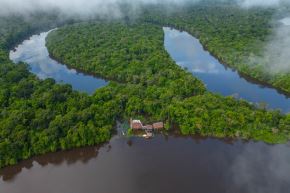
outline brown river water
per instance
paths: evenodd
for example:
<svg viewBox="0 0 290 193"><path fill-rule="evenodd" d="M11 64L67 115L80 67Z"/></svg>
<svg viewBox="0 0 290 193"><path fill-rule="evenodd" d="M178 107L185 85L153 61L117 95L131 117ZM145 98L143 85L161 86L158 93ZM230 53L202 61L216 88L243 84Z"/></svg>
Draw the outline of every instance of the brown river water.
<svg viewBox="0 0 290 193"><path fill-rule="evenodd" d="M113 137L111 141L101 147L92 147L48 154L24 161L18 165L6 168L0 172L0 193L104 193L158 193L162 192L171 193L183 192L210 193L288 193L290 189L290 145L269 145L259 142L249 142L187 137L158 135L149 140L135 137L129 138L118 136Z"/></svg>

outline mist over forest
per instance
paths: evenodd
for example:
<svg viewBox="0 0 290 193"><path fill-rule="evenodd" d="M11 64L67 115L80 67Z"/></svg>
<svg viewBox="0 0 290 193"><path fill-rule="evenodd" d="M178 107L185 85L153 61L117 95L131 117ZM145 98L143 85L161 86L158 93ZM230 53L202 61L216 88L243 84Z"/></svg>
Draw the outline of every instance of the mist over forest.
<svg viewBox="0 0 290 193"><path fill-rule="evenodd" d="M213 2L216 4L223 3L225 2L235 4L243 8L260 7L276 7L283 6L287 4L287 0L105 0L107 1L99 0L89 0L84 2L83 0L64 0L60 1L56 0L25 0L27 1L19 0L0 0L0 15L19 14L28 14L35 11L45 11L58 10L62 13L68 15L86 16L100 15L104 15L108 16L117 17L121 16L122 14L120 7L124 4L129 6L137 12L140 6L147 5L179 5L192 4L200 2L206 3L209 2Z"/></svg>

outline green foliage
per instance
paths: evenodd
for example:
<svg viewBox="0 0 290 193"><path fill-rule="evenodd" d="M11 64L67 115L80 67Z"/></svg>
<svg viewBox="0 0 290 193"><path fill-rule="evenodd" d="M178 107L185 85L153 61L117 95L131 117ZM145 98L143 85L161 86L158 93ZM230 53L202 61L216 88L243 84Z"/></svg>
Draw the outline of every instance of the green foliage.
<svg viewBox="0 0 290 193"><path fill-rule="evenodd" d="M272 83L278 87L289 91L289 75L283 75L271 78L263 73L260 66L251 68L243 62L251 53L259 54L259 48L272 30L269 20L272 16L272 10L268 9L261 11L253 9L244 11L230 5L222 7L212 5L200 4L193 7L178 8L172 14L166 14L159 8L144 9L144 14L134 23L106 22L94 22L71 25L66 26L49 34L47 41L47 45L52 56L72 67L112 80L107 87L99 89L91 96L73 91L70 85L56 85L53 79L40 80L30 73L26 65L21 63L16 65L9 61L7 49L29 35L42 29L52 29L55 25L56 15L34 15L29 22L15 16L8 18L0 18L0 167L17 163L20 160L48 152L102 143L110 139L111 133L117 119L127 119L132 116L149 122L160 120L164 121L167 129L174 125L178 125L182 134L189 135L198 133L202 135L221 137L237 137L260 140L272 143L281 143L289 139L290 121L290 115L283 115L279 112L258 109L244 101L239 101L230 97L223 97L207 92L203 84L189 73L178 67L163 48L163 33L161 25L174 26L180 29L184 29L199 38L203 44L216 56L233 67L256 78Z"/></svg>
<svg viewBox="0 0 290 193"><path fill-rule="evenodd" d="M207 94L189 98L181 102L180 101L170 107L169 111L171 116L171 119L178 123L180 127L181 133L188 135L189 134L200 134L204 136L225 137L237 137L245 139L250 139L261 140L270 143L277 143L286 142L289 138L289 123L287 127L279 127L280 124L284 124L285 120L281 114L277 111L268 112L264 110L257 110L245 101L241 100L235 100L231 97L223 97L211 94Z"/></svg>
<svg viewBox="0 0 290 193"><path fill-rule="evenodd" d="M133 129L131 128L130 127L127 131L127 137L129 137L133 136Z"/></svg>
<svg viewBox="0 0 290 193"><path fill-rule="evenodd" d="M118 101L118 105L123 109L126 117L142 115L152 119L164 119L163 111L173 99L180 100L192 96L202 94L206 91L203 84L189 73L183 70L177 65L174 62L163 47L164 34L161 28L157 26L142 23L132 24L125 24L117 22L106 23L94 22L66 26L50 33L47 38L47 46L51 55L58 60L73 67L90 73L94 73L100 76L120 83L108 85L107 91L111 95L110 99ZM99 93L105 91L97 90L95 95L99 98Z"/></svg>
<svg viewBox="0 0 290 193"><path fill-rule="evenodd" d="M19 160L26 159L32 156L69 148L98 144L109 140L114 126L116 113L112 107L111 102L100 101L96 101L90 96L73 91L70 85L57 85L53 79L40 80L29 72L27 65L21 63L16 65L9 61L7 48L19 38L30 32L34 28L18 18L9 20L1 18L0 21L0 43L1 41L0 50L0 167L17 163ZM38 28L38 24L33 24L37 27Z"/></svg>
<svg viewBox="0 0 290 193"><path fill-rule="evenodd" d="M162 7L150 7L150 9L145 9L143 14L141 20L161 26L172 26L178 29L186 31L198 38L203 45L209 52L220 60L225 64L252 78L271 85L289 94L290 92L290 73L286 72L277 74L270 73L265 61L261 61L258 64L251 61L252 56L261 56L268 41L278 24L273 23L273 19L277 14L278 11L273 8L258 8L244 9L235 4L227 3L214 5L207 1L185 7L177 7L170 15L164 12Z"/></svg>
<svg viewBox="0 0 290 193"><path fill-rule="evenodd" d="M164 120L167 130L173 124L179 126L182 134L186 135L199 134L207 136L224 137L236 137L260 140L270 143L280 143L289 140L290 125L287 118L278 111L266 111L263 107L259 109L245 101L235 99L231 97L224 97L205 92L203 85L189 74L177 66L170 58L164 49L162 28L155 25L138 22L134 24L115 23L85 23L67 26L51 33L48 37L48 48L53 57L76 68L114 80L121 83L112 83L107 87L96 91L95 95L99 100L101 92L111 96L104 99L115 101L121 109L122 117L137 117L145 121Z"/></svg>

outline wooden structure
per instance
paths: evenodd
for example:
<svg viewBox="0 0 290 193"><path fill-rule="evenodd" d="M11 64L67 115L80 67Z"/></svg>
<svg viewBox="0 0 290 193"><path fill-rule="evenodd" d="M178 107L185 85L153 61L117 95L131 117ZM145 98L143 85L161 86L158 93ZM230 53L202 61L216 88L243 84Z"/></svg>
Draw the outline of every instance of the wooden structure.
<svg viewBox="0 0 290 193"><path fill-rule="evenodd" d="M162 129L164 128L164 126L163 122L156 122L158 123L154 123L153 126L154 129L159 129L157 130Z"/></svg>
<svg viewBox="0 0 290 193"><path fill-rule="evenodd" d="M134 130L145 130L150 131L155 130L159 130L164 128L164 126L163 122L158 122L154 123L151 125L147 125L143 126L142 122L139 120L134 120L130 119L130 127Z"/></svg>
<svg viewBox="0 0 290 193"><path fill-rule="evenodd" d="M153 130L153 126L151 125L145 125L143 128L143 129L148 130Z"/></svg>
<svg viewBox="0 0 290 193"><path fill-rule="evenodd" d="M130 123L130 127L134 130L144 129L142 128L144 127L141 121L139 120L132 120L131 118Z"/></svg>

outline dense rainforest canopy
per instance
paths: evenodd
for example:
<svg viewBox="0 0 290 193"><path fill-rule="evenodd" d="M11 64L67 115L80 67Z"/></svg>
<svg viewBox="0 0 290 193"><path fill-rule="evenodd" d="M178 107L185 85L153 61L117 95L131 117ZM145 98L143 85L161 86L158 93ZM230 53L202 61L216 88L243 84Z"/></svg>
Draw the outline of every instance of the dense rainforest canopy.
<svg viewBox="0 0 290 193"><path fill-rule="evenodd" d="M29 21L17 16L0 18L0 167L13 164L20 160L48 152L101 143L109 140L117 119L126 120L130 117L138 117L144 121L161 120L166 122L166 129L177 126L183 135L200 134L205 136L228 137L236 137L259 140L271 143L281 143L290 139L290 115L283 115L278 111L268 111L232 97L224 97L208 92L202 82L175 64L163 47L164 35L162 29L163 25L175 26L180 29L184 29L200 38L201 42L214 54L227 63L241 71L263 80L264 73L261 69L252 70L244 62L244 58L251 52L258 52L258 48L254 46L253 42L259 41L261 45L271 30L269 21L273 11L267 9L260 11L254 9L245 12L237 8L231 7L227 8L206 6L202 5L198 6L176 9L173 15L164 13L158 8L146 8L138 19L127 17L119 21L91 21L68 25L50 33L47 39L47 46L51 55L58 60L72 67L86 72L93 73L110 81L109 85L96 91L92 96L74 91L69 85L58 85L53 79L40 80L30 73L26 64L13 64L9 59L8 55L9 49L22 39L34 33L77 21L67 20L59 21L58 17L54 15L41 14L33 15ZM276 85L274 77L266 80L285 91L289 91L286 84ZM283 77L287 79L288 75L278 76Z"/></svg>
<svg viewBox="0 0 290 193"><path fill-rule="evenodd" d="M136 21L132 24L115 22L107 23L83 23L66 26L50 33L47 38L47 46L51 55L56 59L75 68L91 73L95 73L104 78L113 80L114 84L109 85L106 89L111 88L110 92L114 92L112 100L122 104L124 117L139 116L143 119L165 120L168 126L178 125L183 134L201 134L209 136L228 137L238 136L246 139L251 138L272 142L285 141L289 136L289 124L284 116L278 111L267 111L263 109L259 109L243 100L237 100L232 97L223 97L207 92L201 82L197 80L190 74L176 65L167 53L163 45L164 36L162 28L157 25ZM104 90L97 90L94 97L97 97L99 92Z"/></svg>
<svg viewBox="0 0 290 193"><path fill-rule="evenodd" d="M13 164L22 159L26 159L32 156L62 149L102 143L110 139L113 127L116 113L110 108L115 105L99 100L95 101L92 97L72 90L71 85L57 85L53 79L40 80L34 75L29 72L26 64L21 63L16 65L11 62L8 57L8 48L22 38L43 28L42 24L48 27L54 27L51 22L55 20L47 17L41 21L38 19L27 23L20 18L1 18L0 23L0 63L0 148L0 167Z"/></svg>

